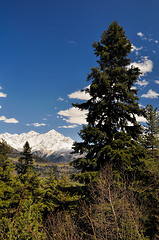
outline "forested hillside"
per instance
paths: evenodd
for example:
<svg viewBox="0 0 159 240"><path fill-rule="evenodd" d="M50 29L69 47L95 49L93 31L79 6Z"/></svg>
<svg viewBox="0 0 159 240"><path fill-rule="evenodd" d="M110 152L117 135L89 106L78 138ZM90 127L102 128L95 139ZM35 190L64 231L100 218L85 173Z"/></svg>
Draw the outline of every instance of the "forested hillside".
<svg viewBox="0 0 159 240"><path fill-rule="evenodd" d="M82 140L74 143L73 150L79 157L74 159L70 164L76 171L69 176L64 175L57 177L53 170L43 177L36 171L29 143L25 143L23 151L15 165L8 156L10 150L4 141L0 143L0 239L66 239L70 240L87 239L91 240L112 239L135 239L159 239L159 115L158 110L149 105L141 109L138 102L137 90L133 87L141 73L139 68L131 66L131 62L127 55L131 52L132 46L121 26L115 20L102 35L100 41L93 44L94 52L97 58L98 66L92 68L87 78L91 86L84 90L90 95L90 99L85 102L72 105L81 110L87 110L87 124L83 126L79 134ZM147 119L143 127L136 119L141 116Z"/></svg>

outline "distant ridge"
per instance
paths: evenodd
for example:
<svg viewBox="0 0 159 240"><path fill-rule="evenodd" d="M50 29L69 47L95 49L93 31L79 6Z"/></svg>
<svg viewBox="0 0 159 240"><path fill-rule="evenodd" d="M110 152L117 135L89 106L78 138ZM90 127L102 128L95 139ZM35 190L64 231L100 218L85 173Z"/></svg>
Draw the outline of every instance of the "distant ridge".
<svg viewBox="0 0 159 240"><path fill-rule="evenodd" d="M26 141L28 141L33 153L40 157L43 157L53 162L66 162L71 161L73 157L71 153L72 151L72 146L74 142L71 138L64 136L53 129L48 132L43 134L40 134L34 131L31 131L27 133L23 133L19 135L17 134L12 134L6 133L0 134L0 142L3 139L13 148L21 152Z"/></svg>

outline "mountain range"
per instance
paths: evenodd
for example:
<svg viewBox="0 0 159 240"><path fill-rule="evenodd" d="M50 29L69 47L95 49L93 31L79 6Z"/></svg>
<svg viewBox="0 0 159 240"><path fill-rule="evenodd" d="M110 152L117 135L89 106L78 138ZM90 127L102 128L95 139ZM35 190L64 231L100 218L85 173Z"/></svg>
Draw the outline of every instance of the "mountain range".
<svg viewBox="0 0 159 240"><path fill-rule="evenodd" d="M0 141L5 140L8 145L20 152L22 152L24 144L28 141L32 151L32 153L40 157L42 157L49 160L53 162L68 162L72 160L73 159L73 155L71 154L72 150L72 146L74 142L71 138L65 136L59 133L53 129L53 130L43 134L40 134L34 131L31 131L27 133L23 133L19 135L18 134L14 134L6 133L0 134Z"/></svg>

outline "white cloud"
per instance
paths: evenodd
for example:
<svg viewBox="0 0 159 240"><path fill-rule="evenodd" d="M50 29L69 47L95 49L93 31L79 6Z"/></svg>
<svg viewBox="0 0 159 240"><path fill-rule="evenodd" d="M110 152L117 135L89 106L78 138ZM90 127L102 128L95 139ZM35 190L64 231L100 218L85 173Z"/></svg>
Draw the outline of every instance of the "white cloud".
<svg viewBox="0 0 159 240"><path fill-rule="evenodd" d="M140 69L142 77L143 76L147 73L150 72L152 72L153 66L153 62L150 60L149 60L147 56L144 57L142 57L142 60L138 62L134 62L130 64L132 65L127 66L129 67L131 66L138 67Z"/></svg>
<svg viewBox="0 0 159 240"><path fill-rule="evenodd" d="M48 120L46 119L48 118L43 118L44 121Z"/></svg>
<svg viewBox="0 0 159 240"><path fill-rule="evenodd" d="M34 127L46 126L46 124L44 123L34 123L30 124L25 124L28 126L36 126Z"/></svg>
<svg viewBox="0 0 159 240"><path fill-rule="evenodd" d="M0 116L0 121L4 121L6 123L18 123L20 121L18 121L14 118L10 118L8 119L4 116Z"/></svg>
<svg viewBox="0 0 159 240"><path fill-rule="evenodd" d="M138 32L137 35L141 37L144 37L144 34L142 32Z"/></svg>
<svg viewBox="0 0 159 240"><path fill-rule="evenodd" d="M155 83L158 84L159 84L159 80L155 80Z"/></svg>
<svg viewBox="0 0 159 240"><path fill-rule="evenodd" d="M81 125L81 124L85 124L87 123L86 120L86 115L88 112L89 111L85 110L82 111L77 108L73 107L64 111L59 111L58 114L62 116L63 116L63 120L70 123L73 123ZM65 117L67 118L64 118Z"/></svg>
<svg viewBox="0 0 159 240"><path fill-rule="evenodd" d="M20 121L18 121L14 118L9 118L11 119L7 119L3 122L8 123L15 123L15 124L19 122Z"/></svg>
<svg viewBox="0 0 159 240"><path fill-rule="evenodd" d="M144 87L148 85L149 84L147 80L146 82L145 78L144 80L140 81L139 80L135 83L138 84L140 86L144 86Z"/></svg>
<svg viewBox="0 0 159 240"><path fill-rule="evenodd" d="M159 94L159 93L157 93L151 89L147 92L147 94L140 95L142 96L140 97L147 98L158 98Z"/></svg>
<svg viewBox="0 0 159 240"><path fill-rule="evenodd" d="M1 92L0 93L0 97L6 98L7 96L8 95Z"/></svg>
<svg viewBox="0 0 159 240"><path fill-rule="evenodd" d="M90 98L90 97L89 93L87 93L84 91L78 90L80 91L76 91L68 95L69 98L76 99L85 100L89 100ZM85 89L90 87L90 85L85 88Z"/></svg>
<svg viewBox="0 0 159 240"><path fill-rule="evenodd" d="M79 125L74 124L72 125L64 126L60 126L57 128L74 128L78 126Z"/></svg>
<svg viewBox="0 0 159 240"><path fill-rule="evenodd" d="M6 119L6 117L4 116L0 116L0 121L5 121Z"/></svg>
<svg viewBox="0 0 159 240"><path fill-rule="evenodd" d="M158 43L159 41L157 40L155 40L155 43Z"/></svg>

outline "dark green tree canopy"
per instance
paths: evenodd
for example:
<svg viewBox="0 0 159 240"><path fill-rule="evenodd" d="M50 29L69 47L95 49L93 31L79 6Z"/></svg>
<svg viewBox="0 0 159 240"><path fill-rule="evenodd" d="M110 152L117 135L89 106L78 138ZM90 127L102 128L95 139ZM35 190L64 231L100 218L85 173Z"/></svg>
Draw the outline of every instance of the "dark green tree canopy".
<svg viewBox="0 0 159 240"><path fill-rule="evenodd" d="M127 38L123 29L117 22L113 22L106 31L104 31L99 42L94 42L93 46L95 54L99 59L98 61L99 65L98 67L93 67L87 78L88 81L92 80L90 87L85 90L90 94L90 99L84 103L80 104L72 104L82 110L88 110L87 119L87 125L83 127L79 134L84 142L75 143L74 148L75 153L85 154L85 158L74 160L73 165L84 172L98 169L106 162L116 161L116 159L120 159L119 164L120 165L124 158L120 156L113 157L116 151L114 148L121 149L128 149L134 148L134 142L138 137L141 132L141 127L136 120L136 116L141 116L143 113L138 104L137 90L133 88L133 86L140 74L139 69L132 66L130 68L130 60L127 56L131 51L131 43ZM125 143L125 145L115 144L115 141L119 141L121 138ZM126 158L129 159L127 154Z"/></svg>
<svg viewBox="0 0 159 240"><path fill-rule="evenodd" d="M16 167L18 174L21 175L25 174L27 171L27 170L31 169L29 170L33 169L33 160L30 146L29 145L28 141L24 144L23 148L23 152L20 154L22 155L18 161L18 163Z"/></svg>

